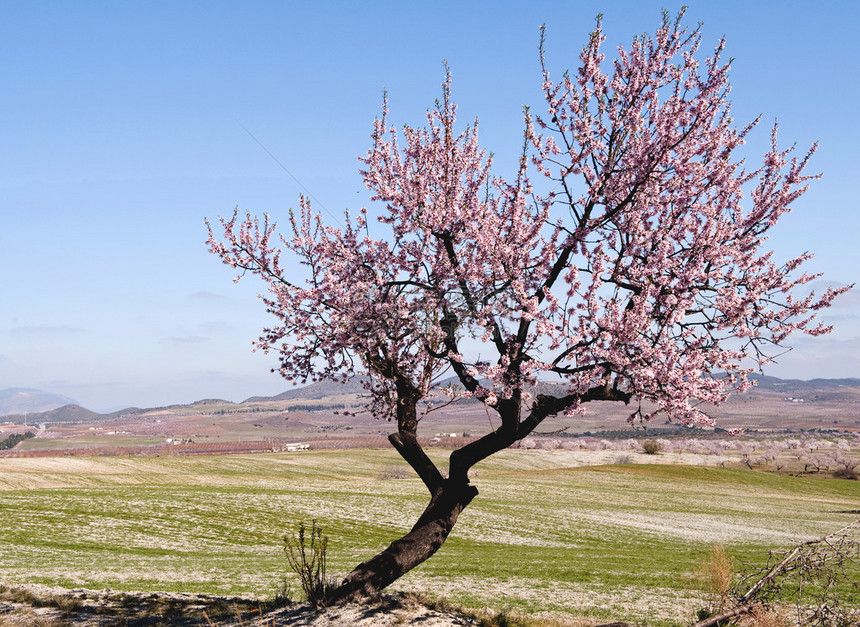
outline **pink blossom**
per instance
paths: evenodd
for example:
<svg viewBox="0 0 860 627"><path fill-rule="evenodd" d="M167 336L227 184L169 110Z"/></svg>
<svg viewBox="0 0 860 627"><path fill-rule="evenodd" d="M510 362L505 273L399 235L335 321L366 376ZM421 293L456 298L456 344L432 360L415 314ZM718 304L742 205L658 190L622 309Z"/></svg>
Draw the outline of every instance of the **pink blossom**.
<svg viewBox="0 0 860 627"><path fill-rule="evenodd" d="M278 371L289 380L341 379L366 374L374 412L392 418L405 390L427 398L441 377L455 375L466 396L474 396L501 415L507 437L522 438L549 414L582 412L591 399L630 403L630 421L647 421L659 413L685 424L713 425L703 408L723 402L733 389L747 389L750 373L765 366L792 333L827 334L814 315L848 288L805 294L796 289L817 277L797 273L809 254L778 263L764 246L770 230L819 175L806 173L815 145L801 157L778 146L776 125L761 166L749 171L736 153L758 122L733 127L722 41L705 60L698 60L701 33L665 16L654 36L641 35L609 65L601 49L605 40L600 20L580 55L578 69L557 82L551 78L541 45L542 80L547 116L527 115L517 169L507 179L492 172L492 159L478 143L478 123L458 126L447 67L440 102L427 112L425 126L396 129L387 121L387 101L373 126L371 147L361 159L361 175L377 209L345 215L343 228L328 226L304 197L289 218L289 231L279 239L269 216L222 219L219 237L209 226L209 249L242 275L255 273L269 285L263 300L274 321L255 346L279 355ZM528 397L529 388L547 376L566 384L556 397ZM303 265L304 280L282 264L282 254ZM387 234L375 240L367 228L373 214ZM531 176L547 179L536 188ZM543 197L536 189L554 189Z"/></svg>

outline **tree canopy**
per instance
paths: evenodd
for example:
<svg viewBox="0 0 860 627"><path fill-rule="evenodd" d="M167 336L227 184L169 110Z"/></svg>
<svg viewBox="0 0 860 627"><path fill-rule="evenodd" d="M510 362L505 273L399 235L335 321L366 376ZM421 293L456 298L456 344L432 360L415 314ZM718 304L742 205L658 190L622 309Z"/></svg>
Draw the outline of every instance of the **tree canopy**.
<svg viewBox="0 0 860 627"><path fill-rule="evenodd" d="M448 67L440 100L427 113L425 126L396 129L388 123L387 101L373 127L371 148L363 158L361 174L388 235L372 238L367 208L345 216L344 226L329 226L304 197L291 217L288 235L278 237L271 218L235 213L216 234L210 224L209 248L233 268L260 276L270 287L264 302L278 323L264 332L257 347L279 353L279 372L289 380L343 379L366 374L373 413L398 422L390 441L421 477L431 494L431 504L412 531L408 546L396 543L349 575L337 599L372 593L433 553L476 492L466 474L475 463L523 438L550 415L583 411L589 400L619 401L631 405L630 420L647 420L658 411L683 424L712 424L700 405L721 403L731 390L747 388L749 373L766 365L792 333L822 334L830 331L813 316L847 287L814 294L803 287L817 276L799 272L809 253L780 262L766 249L767 234L818 175L806 172L816 146L799 156L778 146L776 125L760 165L748 168L737 152L759 120L737 128L730 113L728 63L723 58L723 41L703 61L699 61L700 30L683 26L683 12L673 19L666 12L655 34L639 36L610 63L604 58L601 18L580 54L578 70L553 80L547 68L541 31L542 88L548 111L538 116L526 110L519 166L509 178L493 173L492 159L478 142L478 122L458 128ZM458 396L472 396L498 415L500 426L451 454L447 477L427 458L416 437L422 406ZM533 384L546 378L564 382L562 394L531 396ZM306 266L308 280L295 281L289 265L297 259ZM436 384L447 372L459 385L441 391Z"/></svg>

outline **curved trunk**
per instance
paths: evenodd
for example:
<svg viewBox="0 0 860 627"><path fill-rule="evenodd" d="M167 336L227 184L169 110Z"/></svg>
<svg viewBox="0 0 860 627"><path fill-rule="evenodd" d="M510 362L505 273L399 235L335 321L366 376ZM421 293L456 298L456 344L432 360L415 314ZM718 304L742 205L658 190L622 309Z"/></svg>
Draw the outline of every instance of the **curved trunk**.
<svg viewBox="0 0 860 627"><path fill-rule="evenodd" d="M373 558L358 565L327 598L328 605L361 600L375 595L413 568L431 557L444 543L462 511L478 494L478 489L469 483L468 470L478 462L503 449L528 434L548 416L562 410L575 400L629 400L630 395L602 386L593 388L584 394L560 398L540 395L525 420L519 418L521 399L517 393L512 399L504 400L495 407L502 419L501 427L451 453L449 460L449 478L444 478L418 442L416 405L421 396L405 377L397 378L399 402L397 408L398 432L390 435L388 440L416 472L431 493L431 500L419 519L410 531Z"/></svg>
<svg viewBox="0 0 860 627"><path fill-rule="evenodd" d="M330 605L360 600L375 595L407 572L432 556L446 540L459 515L477 494L477 489L469 483L444 481L433 495L425 511L410 531L372 559L358 565L330 595L327 600Z"/></svg>
<svg viewBox="0 0 860 627"><path fill-rule="evenodd" d="M419 519L408 533L371 559L358 565L327 598L328 605L360 600L375 595L404 574L433 555L446 540L460 513L477 494L477 489L470 485L467 476L445 479L424 451L417 439L417 404L423 396L421 391L396 364L383 356L370 359L378 373L395 383L397 395L396 415L398 431L389 436L389 440L401 456L415 471L430 492L430 502Z"/></svg>

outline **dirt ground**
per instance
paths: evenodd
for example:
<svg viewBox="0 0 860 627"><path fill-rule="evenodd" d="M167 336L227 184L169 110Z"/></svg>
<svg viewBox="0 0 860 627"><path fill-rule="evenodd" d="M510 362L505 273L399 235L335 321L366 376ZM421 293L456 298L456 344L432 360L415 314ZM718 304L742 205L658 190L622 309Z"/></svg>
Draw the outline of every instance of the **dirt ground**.
<svg viewBox="0 0 860 627"><path fill-rule="evenodd" d="M201 625L240 625L248 627L271 627L286 625L317 627L335 625L390 625L419 624L434 627L479 624L469 618L450 611L435 611L407 597L390 597L365 605L352 605L319 611L305 604L276 608L269 608L246 599L229 599L197 595L112 593L108 591L66 590L41 586L23 586L6 590L0 597L0 627L22 626L59 627L68 625L78 627L104 627L108 625L187 627Z"/></svg>
<svg viewBox="0 0 860 627"><path fill-rule="evenodd" d="M103 627L112 626L143 627L168 626L173 627L210 626L274 627L284 625L311 627L327 627L337 625L378 626L399 625L419 625L429 627L482 624L479 619L451 609L432 609L415 597L407 595L388 595L362 605L354 604L321 610L302 604L271 608L252 600L181 594L121 593L80 589L72 590L43 586L0 587L0 627Z"/></svg>
<svg viewBox="0 0 860 627"><path fill-rule="evenodd" d="M0 627L194 627L198 626L237 627L332 627L336 626L381 627L412 625L424 627L519 624L513 616L498 615L488 607L474 613L427 602L419 596L408 593L389 594L362 604L354 604L318 610L306 604L294 604L278 608L268 607L255 600L186 594L127 593L79 589L70 590L40 585L6 586L0 584ZM540 625L562 627L606 627L587 620L577 621L540 621ZM624 623L611 623L611 627L629 627Z"/></svg>

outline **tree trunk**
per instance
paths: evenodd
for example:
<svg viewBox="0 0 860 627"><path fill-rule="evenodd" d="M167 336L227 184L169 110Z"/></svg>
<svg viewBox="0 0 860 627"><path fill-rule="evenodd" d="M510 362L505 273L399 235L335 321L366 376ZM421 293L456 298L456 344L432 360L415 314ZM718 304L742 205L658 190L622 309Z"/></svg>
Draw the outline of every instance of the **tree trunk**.
<svg viewBox="0 0 860 627"><path fill-rule="evenodd" d="M446 480L432 496L429 504L419 519L410 531L372 559L358 565L326 600L331 605L355 601L374 596L401 576L433 555L446 540L460 513L478 493L477 489L466 482L453 482Z"/></svg>
<svg viewBox="0 0 860 627"><path fill-rule="evenodd" d="M358 565L327 598L327 604L339 604L374 596L403 575L432 556L446 540L463 509L477 496L478 490L469 483L468 472L475 464L526 436L547 416L562 410L576 400L618 400L629 401L630 395L604 386L593 388L584 394L559 398L539 395L526 420L520 420L521 398L516 392L511 399L504 399L495 407L502 419L501 427L451 453L449 461L449 478L445 479L418 443L416 404L423 396L407 377L399 375L393 365L386 371L380 361L379 369L382 374L396 381L398 397L397 412L398 432L390 435L388 440L416 472L431 493L431 501L411 531L371 559Z"/></svg>

